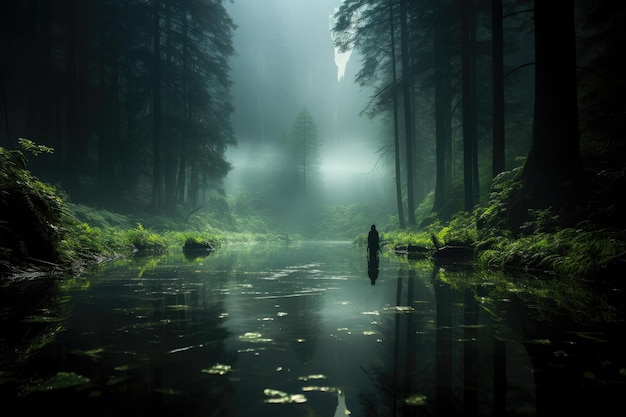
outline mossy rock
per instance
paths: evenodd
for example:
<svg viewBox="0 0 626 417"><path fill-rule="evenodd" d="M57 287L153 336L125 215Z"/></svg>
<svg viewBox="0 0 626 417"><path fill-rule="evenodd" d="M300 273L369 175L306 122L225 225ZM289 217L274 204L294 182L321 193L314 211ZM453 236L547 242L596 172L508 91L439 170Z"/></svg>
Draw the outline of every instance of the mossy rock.
<svg viewBox="0 0 626 417"><path fill-rule="evenodd" d="M201 239L193 238L187 238L183 246L183 251L200 251L213 252L215 249L213 243Z"/></svg>

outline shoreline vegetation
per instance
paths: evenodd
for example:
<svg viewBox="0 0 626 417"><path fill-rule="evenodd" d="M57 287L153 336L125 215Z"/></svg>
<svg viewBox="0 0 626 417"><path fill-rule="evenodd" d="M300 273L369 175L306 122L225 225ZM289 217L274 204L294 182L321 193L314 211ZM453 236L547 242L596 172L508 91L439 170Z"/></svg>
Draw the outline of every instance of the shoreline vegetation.
<svg viewBox="0 0 626 417"><path fill-rule="evenodd" d="M302 235L274 231L267 218L235 216L228 228L221 229L215 225L215 216L200 210L192 211L193 216L150 216L138 217L113 213L105 210L70 202L68 197L54 187L39 180L26 168L27 159L23 151L0 149L0 184L3 191L0 197L0 280L17 280L49 275L79 274L87 268L120 257L130 256L138 250L157 256L173 247L182 247L186 244L206 245L214 249L226 244L282 244L309 238ZM490 200L469 213L460 211L444 224L433 213L421 223L427 225L415 230L392 230L393 218L378 223L386 254L393 254L396 247L416 247L429 255L438 250L437 245L467 247L474 249L472 266L494 270L531 271L541 274L569 276L607 281L618 280L617 272L626 269L626 243L620 216L611 200L617 196L616 189L623 189L626 179L622 167L617 171L604 170L589 176L598 183L589 185L594 192L584 205L566 208L560 212L549 209L532 211L527 222L514 234L507 225L505 212L511 192L516 186L520 168L497 176L491 187ZM334 225L366 218L368 207L357 207L347 211L351 218L335 220ZM25 140L21 144L24 150L36 156L52 150ZM365 245L369 224L363 224L363 233L345 238L358 245ZM322 231L315 239L337 239L339 230ZM359 216L354 216L354 211L362 211ZM337 210L328 212L337 216Z"/></svg>

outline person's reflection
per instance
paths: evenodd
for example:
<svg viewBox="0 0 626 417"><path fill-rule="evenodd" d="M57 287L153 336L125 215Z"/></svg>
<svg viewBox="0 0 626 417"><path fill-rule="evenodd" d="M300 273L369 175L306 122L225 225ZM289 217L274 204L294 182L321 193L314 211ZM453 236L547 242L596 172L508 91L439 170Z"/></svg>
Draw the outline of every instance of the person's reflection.
<svg viewBox="0 0 626 417"><path fill-rule="evenodd" d="M371 285L375 285L375 282L378 277L379 269L379 262L378 253L381 251L379 243L379 234L374 224L372 224L368 236L367 256L368 262L368 276L369 276Z"/></svg>
<svg viewBox="0 0 626 417"><path fill-rule="evenodd" d="M371 285L375 285L375 283L378 277L379 271L379 261L377 257L376 258L368 260L368 276L370 280Z"/></svg>

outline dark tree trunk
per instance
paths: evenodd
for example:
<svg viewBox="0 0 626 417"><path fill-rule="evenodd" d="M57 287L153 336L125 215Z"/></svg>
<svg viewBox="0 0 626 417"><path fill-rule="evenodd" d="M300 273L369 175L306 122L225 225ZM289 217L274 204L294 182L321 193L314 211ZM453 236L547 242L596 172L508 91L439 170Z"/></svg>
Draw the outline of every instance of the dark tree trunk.
<svg viewBox="0 0 626 417"><path fill-rule="evenodd" d="M163 168L164 190L164 208L167 213L174 213L176 209L177 195L176 181L178 153L179 148L176 143L179 136L178 132L173 132L172 129L168 129L166 134L161 142L163 151ZM173 59L173 55L175 47L173 38L172 25L173 18L171 9L166 6L164 20L166 23L166 38L164 61L170 66L174 66Z"/></svg>
<svg viewBox="0 0 626 417"><path fill-rule="evenodd" d="M153 153L153 164L152 193L151 206L152 210L157 211L161 210L162 198L162 162L161 139L161 77L160 70L161 66L160 37L160 0L153 0L153 60L152 97Z"/></svg>
<svg viewBox="0 0 626 417"><path fill-rule="evenodd" d="M436 146L436 173L433 211L446 218L445 205L448 199L451 187L451 148L452 144L451 127L451 95L450 72L450 38L449 27L444 23L450 20L449 4L447 0L438 3L435 11L434 38L435 68L435 102Z"/></svg>
<svg viewBox="0 0 626 417"><path fill-rule="evenodd" d="M115 183L115 155L114 134L115 130L114 123L116 123L114 116L117 110L117 103L113 101L116 93L116 81L117 74L115 60L116 60L114 42L109 36L113 32L108 32L106 10L103 2L99 2L100 9L99 14L100 48L99 53L100 61L99 65L100 77L99 83L100 95L98 148L97 179L100 199L105 203L113 195ZM107 78L109 63L111 67L111 75ZM107 54L110 54L110 59L107 59Z"/></svg>
<svg viewBox="0 0 626 417"><path fill-rule="evenodd" d="M42 60L40 69L39 106L38 114L39 112L38 134L37 141L42 143L49 144L53 143L52 131L53 123L53 96L52 86L54 86L54 72L52 66L52 24L51 20L52 6L51 1L39 0L38 5L38 24L39 28L38 47Z"/></svg>
<svg viewBox="0 0 626 417"><path fill-rule="evenodd" d="M390 1L389 12L390 33L391 45L392 76L393 84L393 113L394 135L395 169L396 201L400 229L404 229L406 226L403 203L402 182L401 162L400 155L401 151L400 146L398 111L398 93L396 88L397 82L396 57L395 32L393 6L393 2Z"/></svg>
<svg viewBox="0 0 626 417"><path fill-rule="evenodd" d="M476 131L476 120L475 91L476 77L475 70L474 23L473 2L469 0L461 0L462 4L462 32L461 36L462 44L462 73L463 107L463 135L464 157L464 187L465 211L472 211L476 202L476 189L477 181L476 174L477 170Z"/></svg>
<svg viewBox="0 0 626 417"><path fill-rule="evenodd" d="M408 36L407 7L406 2L409 0L401 0L400 5L401 45L402 50L401 54L402 64L402 78L404 110L406 145L406 169L407 183L408 215L408 222L409 226L416 226L414 198L413 149L414 134L413 131L413 116L411 102L411 95L412 91L409 70L409 58L408 54L409 46Z"/></svg>
<svg viewBox="0 0 626 417"><path fill-rule="evenodd" d="M67 82L66 86L67 108L66 120L67 126L67 142L66 149L59 150L66 155L64 170L65 186L68 190L74 190L78 183L78 157L77 153L80 147L78 136L79 135L78 122L78 35L77 15L78 0L68 0L67 23Z"/></svg>
<svg viewBox="0 0 626 417"><path fill-rule="evenodd" d="M505 138L504 85L503 62L503 25L502 0L492 0L492 46L493 98L493 131L492 178L505 170Z"/></svg>
<svg viewBox="0 0 626 417"><path fill-rule="evenodd" d="M530 151L523 170L523 195L528 196L530 208L558 207L573 201L580 197L580 186L583 179L583 166L580 153L576 77L576 49L574 7L573 0L557 0L535 2L535 107L533 133Z"/></svg>
<svg viewBox="0 0 626 417"><path fill-rule="evenodd" d="M88 109L89 85L87 63L88 28L89 15L88 11L89 4L81 1L68 0L67 34L68 38L67 53L67 142L65 150L67 157L64 170L66 181L65 185L67 190L75 193L79 192L79 176L86 152L87 132L89 114Z"/></svg>
<svg viewBox="0 0 626 417"><path fill-rule="evenodd" d="M176 190L177 196L177 201L180 205L185 203L186 174L187 166L187 144L189 140L189 132L192 121L189 102L190 98L189 83L190 76L189 61L189 49L188 45L189 41L188 34L188 12L184 9L183 18L183 70L183 78L184 110L184 118L186 122L186 126L182 131L178 163L177 184Z"/></svg>

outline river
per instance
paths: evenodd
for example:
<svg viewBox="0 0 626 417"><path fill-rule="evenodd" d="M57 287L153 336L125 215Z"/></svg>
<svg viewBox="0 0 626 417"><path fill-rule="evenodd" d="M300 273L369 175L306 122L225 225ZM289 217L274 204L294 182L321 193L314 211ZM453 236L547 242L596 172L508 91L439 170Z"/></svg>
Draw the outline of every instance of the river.
<svg viewBox="0 0 626 417"><path fill-rule="evenodd" d="M161 257L135 257L111 262L81 276L57 280L36 279L0 287L0 383L3 410L71 416L308 416L485 416L626 415L626 376L624 312L621 292L595 294L585 286L528 275L510 276L384 254L374 275L369 272L364 249L347 242L306 242L287 245L228 245L205 257L189 258L180 252Z"/></svg>

